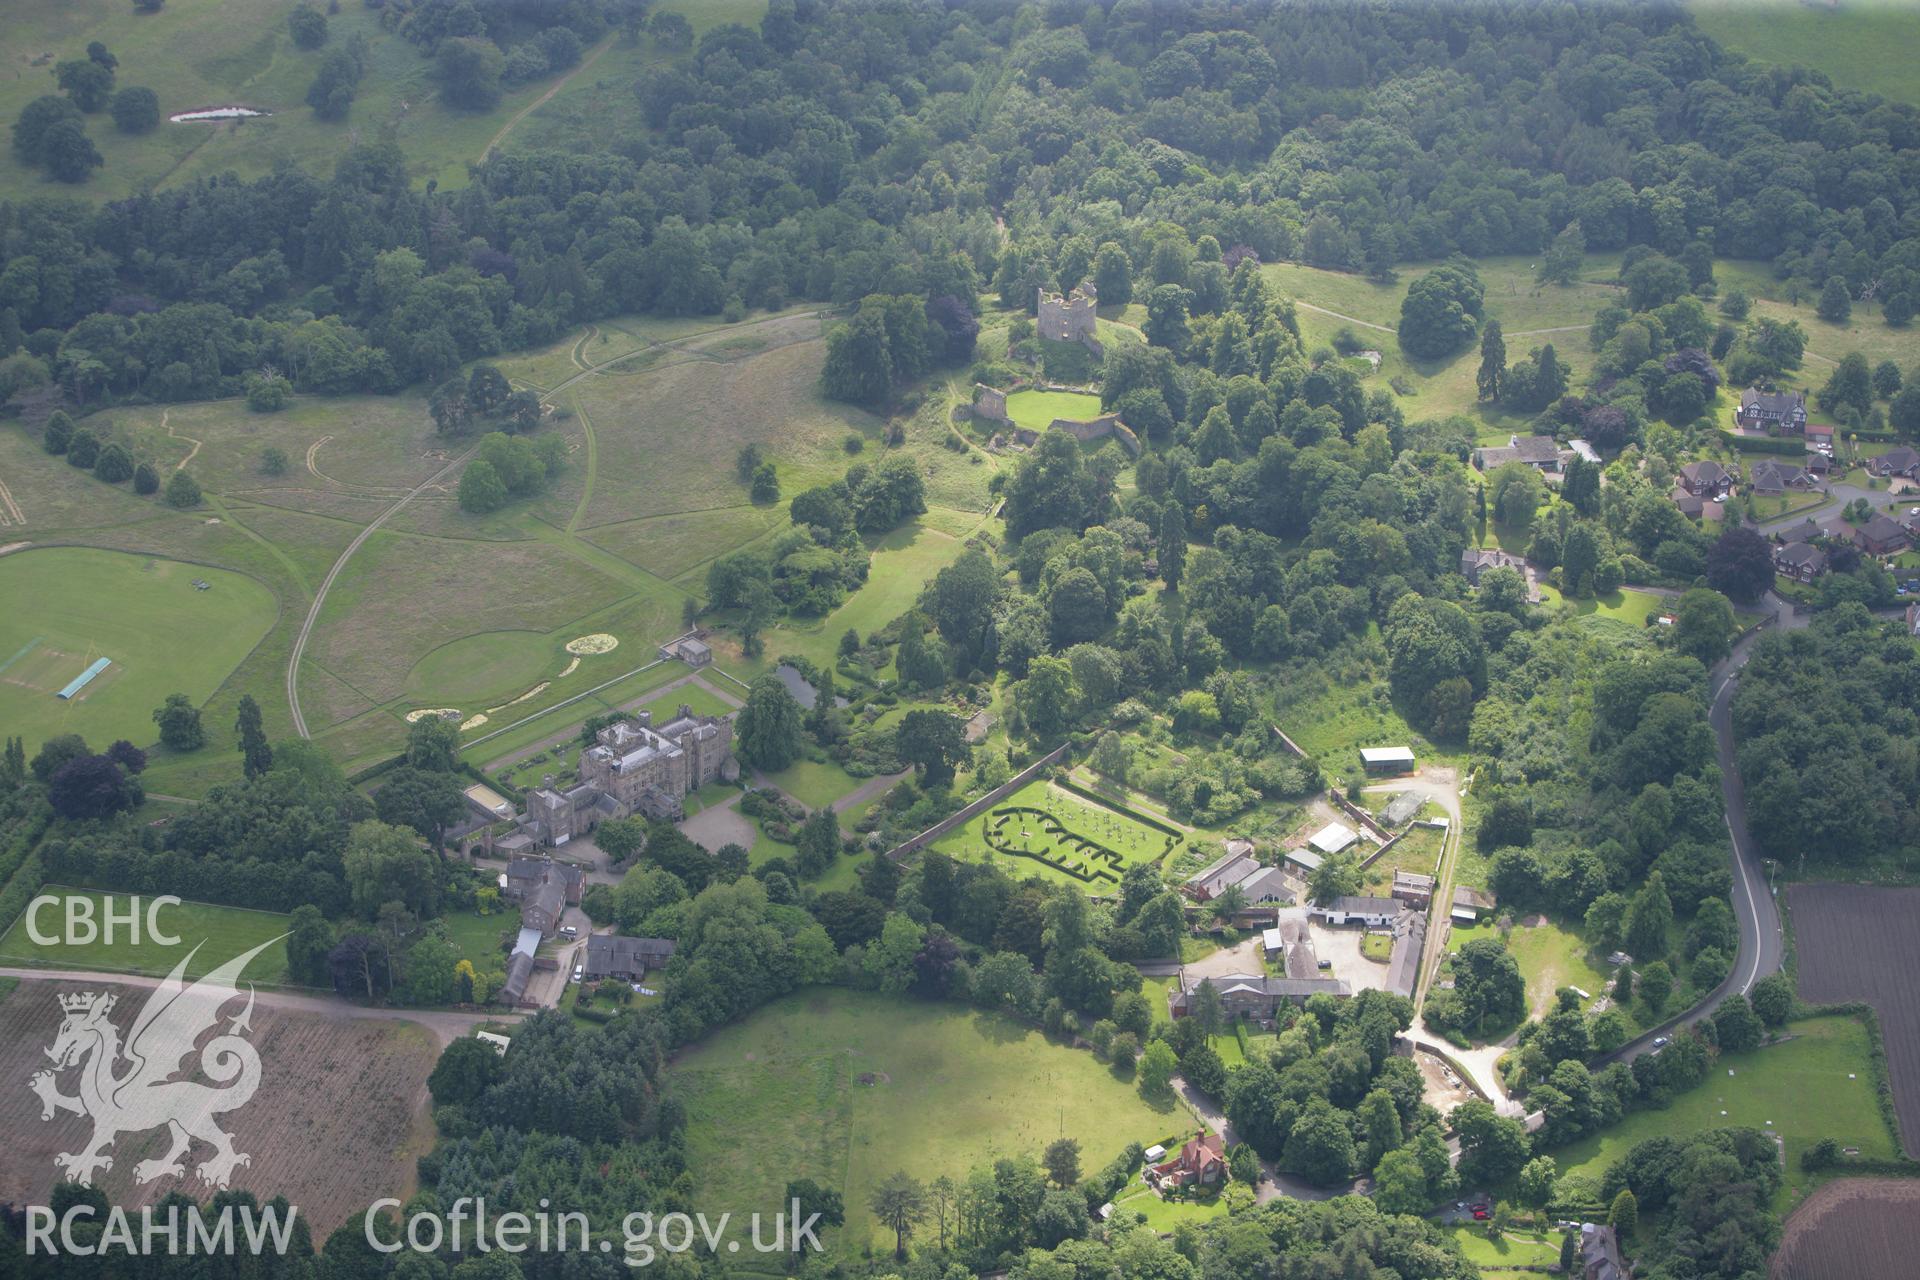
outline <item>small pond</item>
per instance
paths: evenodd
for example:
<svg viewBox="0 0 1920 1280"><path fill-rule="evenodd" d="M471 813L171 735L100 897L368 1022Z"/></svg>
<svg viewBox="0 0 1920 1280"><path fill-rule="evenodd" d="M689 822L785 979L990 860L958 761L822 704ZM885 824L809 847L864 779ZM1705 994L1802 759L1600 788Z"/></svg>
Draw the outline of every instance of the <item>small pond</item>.
<svg viewBox="0 0 1920 1280"><path fill-rule="evenodd" d="M783 663L776 667L774 672L792 696L806 709L814 708L818 698L818 691L797 668ZM849 705L849 699L836 694L833 705L843 707Z"/></svg>

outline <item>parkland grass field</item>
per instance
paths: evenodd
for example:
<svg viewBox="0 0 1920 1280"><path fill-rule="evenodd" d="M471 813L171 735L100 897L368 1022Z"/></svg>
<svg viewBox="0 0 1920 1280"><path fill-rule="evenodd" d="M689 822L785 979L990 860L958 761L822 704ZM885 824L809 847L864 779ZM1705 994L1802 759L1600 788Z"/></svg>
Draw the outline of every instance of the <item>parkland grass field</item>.
<svg viewBox="0 0 1920 1280"><path fill-rule="evenodd" d="M282 162L324 173L357 136L388 135L402 148L415 179L455 187L466 183L469 165L489 150L575 142L582 128L597 117L593 103L611 92L630 95L634 77L662 56L650 38L631 44L616 34L587 49L575 69L507 90L490 112L459 111L440 102L429 61L402 36L381 26L379 6L348 3L329 16L329 42L310 52L293 45L286 21L297 0L171 0L156 14L138 14L127 0L9 0L0 29L0 115L11 121L35 97L55 92L52 67L100 39L119 59L117 86L149 86L158 95L163 123L148 135L123 135L102 117L92 118L88 132L105 162L78 190L50 183L8 152L0 153L0 181L12 194L50 192L96 200L120 198L161 183L234 172L246 178L262 177ZM367 66L346 121L322 122L306 106L305 95L326 55L356 36L367 42ZM668 0L654 9L683 12L697 33L726 21L758 23L765 0ZM261 117L229 122L169 123L166 116L229 104L265 112Z"/></svg>
<svg viewBox="0 0 1920 1280"><path fill-rule="evenodd" d="M0 726L34 744L61 733L80 733L100 749L120 737L145 745L156 733L150 714L173 692L182 692L199 705L223 683L273 625L278 607L271 590L243 574L169 560L108 551L65 547L27 550L0 558L0 599L14 603L0 610ZM58 698L61 689L101 656L112 663L72 699Z"/></svg>
<svg viewBox="0 0 1920 1280"><path fill-rule="evenodd" d="M869 1210L869 1192L883 1178L901 1169L926 1182L945 1174L960 1182L971 1167L1009 1154L1036 1157L1056 1136L1078 1137L1084 1169L1097 1170L1132 1140L1146 1145L1195 1127L1178 1103L1148 1104L1134 1087L1090 1054L1050 1042L1039 1032L1000 1015L834 988L816 988L786 997L684 1050L669 1072L671 1087L688 1108L690 1165L701 1171L697 1200L707 1214L773 1212L787 1181L807 1176L845 1195L849 1246L892 1244Z"/></svg>
<svg viewBox="0 0 1920 1280"><path fill-rule="evenodd" d="M193 979L258 945L280 939L289 929L289 917L277 913L190 902L160 907L156 923L168 935L179 939L177 944L157 942L146 932L149 899L48 885L36 898L52 900L31 922L25 914L11 922L0 940L0 964L165 976L197 946L186 972ZM91 907L89 918L103 928L107 910L140 913L138 940L127 937L123 924L110 944L102 935L90 942L42 944L30 937L30 925L36 925L42 937L66 938L67 900L84 899ZM282 984L287 981L287 955L284 940L255 957L242 976L255 983Z"/></svg>

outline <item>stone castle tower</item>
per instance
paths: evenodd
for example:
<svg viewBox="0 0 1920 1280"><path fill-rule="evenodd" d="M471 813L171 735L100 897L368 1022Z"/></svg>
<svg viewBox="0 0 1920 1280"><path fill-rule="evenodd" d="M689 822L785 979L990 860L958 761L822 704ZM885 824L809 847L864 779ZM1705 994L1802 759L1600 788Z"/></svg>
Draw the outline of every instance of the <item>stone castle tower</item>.
<svg viewBox="0 0 1920 1280"><path fill-rule="evenodd" d="M1096 334L1097 290L1089 280L1080 284L1066 297L1040 289L1038 295L1037 331L1040 337L1048 340L1077 342L1098 353L1099 345Z"/></svg>

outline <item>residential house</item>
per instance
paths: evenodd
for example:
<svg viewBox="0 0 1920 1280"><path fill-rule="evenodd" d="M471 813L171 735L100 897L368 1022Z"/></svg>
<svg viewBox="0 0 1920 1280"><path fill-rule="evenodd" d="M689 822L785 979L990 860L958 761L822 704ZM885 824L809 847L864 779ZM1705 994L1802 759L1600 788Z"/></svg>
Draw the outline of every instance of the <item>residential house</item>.
<svg viewBox="0 0 1920 1280"><path fill-rule="evenodd" d="M1489 569L1500 568L1509 568L1525 577L1527 570L1525 558L1496 548L1469 548L1462 552L1460 571L1469 584L1477 587L1483 574Z"/></svg>
<svg viewBox="0 0 1920 1280"><path fill-rule="evenodd" d="M1756 494L1782 494L1792 491L1806 491L1816 487L1817 482L1809 472L1795 465L1774 459L1764 459L1753 464L1750 470L1751 490Z"/></svg>
<svg viewBox="0 0 1920 1280"><path fill-rule="evenodd" d="M1735 419L1738 425L1749 430L1763 430L1771 434L1804 432L1807 426L1806 396L1804 391L1762 391L1751 387L1742 391Z"/></svg>
<svg viewBox="0 0 1920 1280"><path fill-rule="evenodd" d="M1679 471L1678 484L1689 495L1719 500L1732 493L1738 477L1722 464L1713 460L1702 460L1686 464Z"/></svg>
<svg viewBox="0 0 1920 1280"><path fill-rule="evenodd" d="M1831 476L1834 466L1831 454L1821 452L1810 452L1806 457L1805 464L1807 470L1818 482Z"/></svg>
<svg viewBox="0 0 1920 1280"><path fill-rule="evenodd" d="M1722 501L1702 497L1687 493L1684 488L1677 485L1670 496L1671 501L1684 517L1695 520L1708 519L1718 521L1724 517L1724 507Z"/></svg>
<svg viewBox="0 0 1920 1280"><path fill-rule="evenodd" d="M1272 1023L1281 1004L1303 1005L1312 995L1327 994L1340 998L1351 996L1351 988L1345 981L1329 977L1281 978L1250 974L1229 974L1183 983L1169 991L1169 1014L1175 1018L1187 1017L1193 990L1203 981L1210 983L1219 994L1229 1018L1243 1018L1262 1025Z"/></svg>
<svg viewBox="0 0 1920 1280"><path fill-rule="evenodd" d="M613 980L629 982L638 982L649 969L663 968L675 951L675 942L667 939L595 934L588 939L582 977L588 981Z"/></svg>
<svg viewBox="0 0 1920 1280"><path fill-rule="evenodd" d="M1224 1140L1217 1134L1207 1134L1188 1140L1176 1156L1162 1163L1149 1166L1147 1180L1158 1189L1176 1189L1191 1185L1212 1186L1224 1183L1228 1174Z"/></svg>
<svg viewBox="0 0 1920 1280"><path fill-rule="evenodd" d="M1912 479L1920 475L1920 453L1908 446L1898 446L1876 457L1868 459L1866 467L1870 474L1883 477L1899 476Z"/></svg>
<svg viewBox="0 0 1920 1280"><path fill-rule="evenodd" d="M1331 925L1361 924L1370 927L1382 927L1392 924L1406 909L1402 902L1392 897L1362 896L1342 896L1329 903L1313 903L1309 913Z"/></svg>
<svg viewBox="0 0 1920 1280"><path fill-rule="evenodd" d="M1412 772L1415 766L1415 753L1407 746L1359 748L1359 753L1365 773L1390 775Z"/></svg>
<svg viewBox="0 0 1920 1280"><path fill-rule="evenodd" d="M1809 542L1792 542L1775 547L1773 555L1774 566L1778 572L1800 583L1809 583L1828 569L1828 557L1826 552Z"/></svg>
<svg viewBox="0 0 1920 1280"><path fill-rule="evenodd" d="M543 857L516 857L509 862L508 869L499 879L503 898L520 905L523 928L536 929L543 937L557 929L566 907L579 905L584 883L584 870L579 866Z"/></svg>
<svg viewBox="0 0 1920 1280"><path fill-rule="evenodd" d="M1395 899L1406 904L1415 911L1423 911L1429 906L1436 882L1433 876L1404 871L1396 871L1390 895Z"/></svg>
<svg viewBox="0 0 1920 1280"><path fill-rule="evenodd" d="M1580 1228L1579 1263L1583 1280L1631 1280L1631 1273L1621 1254L1615 1231L1612 1227L1593 1223L1583 1223Z"/></svg>
<svg viewBox="0 0 1920 1280"><path fill-rule="evenodd" d="M1563 451L1552 436L1511 436L1507 446L1496 446L1477 449L1472 454L1473 465L1484 473L1510 462L1520 462L1535 467L1545 475L1557 477L1561 474L1565 458L1572 456L1570 451Z"/></svg>
<svg viewBox="0 0 1920 1280"><path fill-rule="evenodd" d="M1895 555L1909 548L1913 540L1907 529L1898 522L1884 514L1877 514L1856 530L1855 536L1863 551L1873 556L1882 557Z"/></svg>

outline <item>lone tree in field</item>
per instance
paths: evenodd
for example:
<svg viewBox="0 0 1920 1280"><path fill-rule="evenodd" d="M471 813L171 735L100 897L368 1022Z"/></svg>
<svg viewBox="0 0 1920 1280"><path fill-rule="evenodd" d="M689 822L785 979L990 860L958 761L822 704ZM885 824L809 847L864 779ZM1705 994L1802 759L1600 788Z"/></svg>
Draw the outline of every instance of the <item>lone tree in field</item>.
<svg viewBox="0 0 1920 1280"><path fill-rule="evenodd" d="M203 746L205 740L200 711L185 693L175 693L168 696L164 705L152 712L152 718L158 727L161 744L170 750L184 752L196 750Z"/></svg>
<svg viewBox="0 0 1920 1280"><path fill-rule="evenodd" d="M1071 1187L1080 1180L1080 1144L1072 1137L1062 1137L1049 1144L1041 1160L1050 1180L1060 1187Z"/></svg>
<svg viewBox="0 0 1920 1280"><path fill-rule="evenodd" d="M746 703L738 716L736 737L740 756L750 764L765 771L776 772L789 766L798 758L801 749L802 709L777 676L769 672L756 679L750 689Z"/></svg>
<svg viewBox="0 0 1920 1280"><path fill-rule="evenodd" d="M264 728L260 707L251 695L245 695L240 699L236 724L238 747L243 757L243 767L246 778L253 779L262 776L272 767L272 753Z"/></svg>
<svg viewBox="0 0 1920 1280"><path fill-rule="evenodd" d="M902 1171L891 1175L875 1188L870 1203L875 1216L896 1235L896 1260L903 1261L908 1257L908 1244L916 1227L924 1218L927 1211L927 1192L919 1181Z"/></svg>

